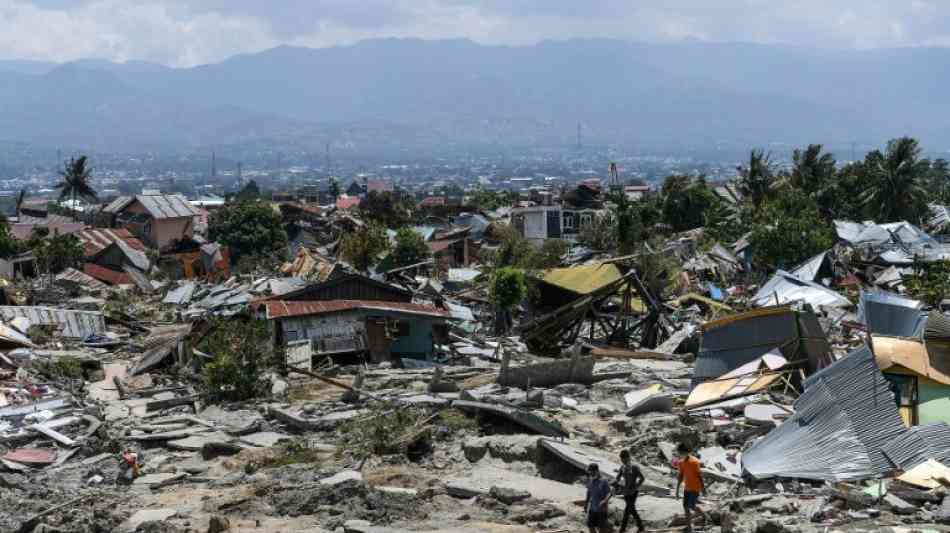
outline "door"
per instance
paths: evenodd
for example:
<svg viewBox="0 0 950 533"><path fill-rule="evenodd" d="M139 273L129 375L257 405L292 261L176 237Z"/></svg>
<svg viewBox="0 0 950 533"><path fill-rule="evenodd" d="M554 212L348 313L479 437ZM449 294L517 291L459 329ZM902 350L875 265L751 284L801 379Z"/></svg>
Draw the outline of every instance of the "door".
<svg viewBox="0 0 950 533"><path fill-rule="evenodd" d="M369 353L371 361L376 363L390 360L390 347L392 340L388 335L385 318L375 317L370 317L366 319L366 325L367 349Z"/></svg>

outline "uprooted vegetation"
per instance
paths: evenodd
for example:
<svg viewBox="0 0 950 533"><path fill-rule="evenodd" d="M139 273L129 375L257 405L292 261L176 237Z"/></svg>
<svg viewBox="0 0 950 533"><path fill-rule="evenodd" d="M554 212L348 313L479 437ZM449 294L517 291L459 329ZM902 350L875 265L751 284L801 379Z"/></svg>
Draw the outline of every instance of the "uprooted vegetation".
<svg viewBox="0 0 950 533"><path fill-rule="evenodd" d="M368 415L347 422L339 428L340 439L338 453L349 455L357 459L394 454L405 454L411 457L423 454L430 449L434 440L445 440L454 434L475 431L478 427L476 422L459 411L454 409L441 410L434 413L420 408L395 407L380 404L371 408Z"/></svg>
<svg viewBox="0 0 950 533"><path fill-rule="evenodd" d="M265 370L276 365L281 358L279 352L272 345L266 324L245 316L228 320L218 319L213 321L210 331L201 344L201 350L213 356L213 360L204 366L203 376L208 395L212 400L239 401L259 396L267 390L266 380L262 377Z"/></svg>

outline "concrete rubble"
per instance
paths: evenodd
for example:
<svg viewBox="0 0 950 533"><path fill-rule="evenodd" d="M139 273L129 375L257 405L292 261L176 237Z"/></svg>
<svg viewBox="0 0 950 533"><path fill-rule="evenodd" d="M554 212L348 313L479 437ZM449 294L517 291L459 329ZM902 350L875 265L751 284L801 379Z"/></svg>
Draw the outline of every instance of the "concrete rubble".
<svg viewBox="0 0 950 533"><path fill-rule="evenodd" d="M895 230L915 237L910 250L933 242L918 228L840 222L837 229L843 244L795 268L771 273L761 286L744 283L742 262L720 244L708 253L674 251L686 266L686 286L653 294L629 258L597 257L538 277L542 301L515 314L512 328L501 328L478 276L482 267L474 262L440 275L426 262L367 277L315 250L298 252L295 260L276 269L214 280L155 281L154 292L89 283L69 285L73 299L45 296L43 305L0 305L0 501L0 531L353 531L583 531L586 470L591 462L612 479L620 469L619 451L628 449L646 477L637 506L650 531L683 527L682 506L675 496L678 444L687 444L700 459L706 486L702 530L726 532L944 531L950 523L950 429L933 408L899 394L899 376L920 376L931 401L950 401L941 368L950 368L950 352L937 350L946 328L939 310L882 289L895 287L893 265L907 265L908 251L891 242ZM205 376L217 360L207 341L221 325L240 320L265 325L271 341L286 348L281 361L259 362L260 392L238 401L214 395ZM862 294L835 282L859 275ZM623 502L615 497L610 506L612 520L618 524ZM79 295L119 305L78 304ZM61 279L82 280L81 273L69 272ZM412 337L418 325L427 344Z"/></svg>

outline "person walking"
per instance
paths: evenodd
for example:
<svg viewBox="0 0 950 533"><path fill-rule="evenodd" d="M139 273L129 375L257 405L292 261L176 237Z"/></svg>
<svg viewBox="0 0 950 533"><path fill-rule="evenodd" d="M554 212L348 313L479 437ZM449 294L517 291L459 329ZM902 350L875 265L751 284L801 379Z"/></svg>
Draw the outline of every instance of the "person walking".
<svg viewBox="0 0 950 533"><path fill-rule="evenodd" d="M587 471L588 477L588 484L585 502L585 510L587 514L587 522L590 533L608 533L607 521L608 511L608 502L612 494L612 489L610 483L600 475L599 466L592 462L588 467Z"/></svg>
<svg viewBox="0 0 950 533"><path fill-rule="evenodd" d="M630 516L632 515L637 526L638 533L641 533L645 531L643 523L636 509L636 502L639 490L645 479L640 469L637 465L632 463L630 451L623 449L620 453L620 457L622 464L615 481L615 486L617 490L623 497L625 501L625 508L620 528L620 533L625 533Z"/></svg>
<svg viewBox="0 0 950 533"><path fill-rule="evenodd" d="M701 463L699 459L691 455L689 447L682 442L677 449L680 460L678 467L678 479L676 487L676 497L679 497L680 486L684 484L683 505L686 522L686 532L692 532L691 518L694 510L702 514L702 510L698 506L700 494L706 495L705 485L701 471Z"/></svg>

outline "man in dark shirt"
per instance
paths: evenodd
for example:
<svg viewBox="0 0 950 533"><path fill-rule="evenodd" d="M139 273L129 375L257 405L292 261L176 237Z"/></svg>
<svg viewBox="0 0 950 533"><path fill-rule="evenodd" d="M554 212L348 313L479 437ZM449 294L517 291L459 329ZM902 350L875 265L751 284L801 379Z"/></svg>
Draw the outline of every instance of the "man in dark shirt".
<svg viewBox="0 0 950 533"><path fill-rule="evenodd" d="M622 465L615 481L615 486L621 495L622 494L626 503L620 529L620 533L624 533L627 527L629 518L632 515L637 525L638 533L642 533L644 529L643 523L636 509L636 502L639 489L645 479L641 471L637 465L632 463L630 454L628 450L622 450L620 454Z"/></svg>
<svg viewBox="0 0 950 533"><path fill-rule="evenodd" d="M587 514L587 521L590 533L607 533L607 528L608 502L612 494L612 489L609 482L601 477L598 465L594 463L590 463L587 471L589 479L585 504L585 510Z"/></svg>

